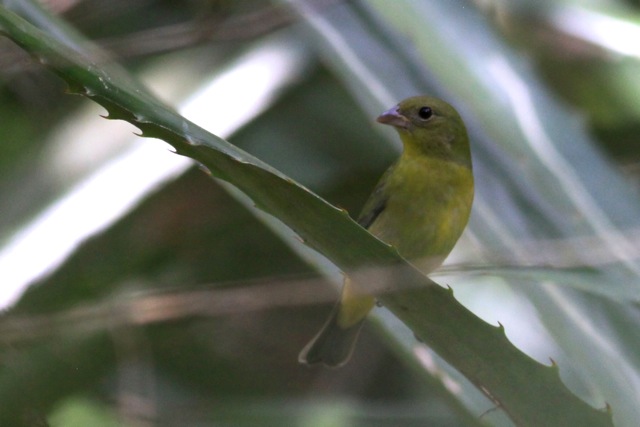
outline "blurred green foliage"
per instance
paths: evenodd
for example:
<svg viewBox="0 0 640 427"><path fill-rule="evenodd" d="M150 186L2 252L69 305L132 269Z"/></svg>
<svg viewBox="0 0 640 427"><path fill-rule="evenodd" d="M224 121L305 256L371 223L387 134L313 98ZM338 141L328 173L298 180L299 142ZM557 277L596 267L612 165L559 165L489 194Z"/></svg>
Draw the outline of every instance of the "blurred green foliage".
<svg viewBox="0 0 640 427"><path fill-rule="evenodd" d="M134 2L85 0L68 7L51 1L61 18L113 52L113 59L136 73L180 55L198 68L222 69L231 59L273 33L289 26L305 26L291 37L304 37L318 60L302 80L293 82L262 115L256 116L229 140L351 213L356 213L380 174L394 158L397 147L386 143L371 119L386 101L343 49L349 48L372 63L364 63L394 99L416 90L437 92L461 104L474 138L480 191L475 219L458 258L467 262L541 264L533 278L496 274L495 282L510 284L541 316L523 321L544 325L549 334L524 346L529 352L541 351L558 362L564 379L578 395L600 408L609 403L617 426L632 426L640 376L637 342L638 253L612 254L616 236L603 237L589 226L593 213L569 206L562 181L537 164L524 136L511 128L518 119L504 113L512 108L495 78L470 51L482 37L495 37L499 53L515 66L545 112L551 138L562 156L568 144L575 144L568 158L613 229L638 247L637 163L640 156L640 88L637 57L622 57L564 32L552 14L572 2L514 2L518 7L496 2L402 3L329 1L276 3L245 1ZM403 426L512 425L505 415L489 401L472 393L437 357L429 373L408 355L414 338L383 314L384 333L368 326L351 364L339 371L303 368L296 363L297 352L321 323L332 302L326 291L312 307L293 301L280 301L268 310L244 310L240 306L227 313L168 310L152 321L142 321L127 310L153 303L155 297L201 291L214 303L220 291L236 289L250 301L266 300L286 283L317 279L330 289L315 269L248 208L195 168L151 193L116 223L81 244L54 272L38 280L0 319L4 359L0 370L1 416L18 425L133 425L196 425ZM63 84L3 38L2 59L0 102L0 200L8 213L0 221L0 242L5 241L68 189L38 175L33 159L46 152L47 138L87 102L63 95ZM564 259L575 269L571 281L589 282L578 291L565 284L543 255ZM300 8L308 3L335 28L334 34L301 22ZM638 2L606 3L597 11L605 16L625 7L637 22ZM584 177L590 170L618 185L598 189ZM473 284L473 277L453 270L451 286ZM498 310L503 296L489 291L489 310ZM580 264L571 254L582 251L597 254ZM511 232L517 246L495 242ZM424 12L438 20L419 27ZM618 168L633 178L631 184L618 178ZM384 63L389 50L403 61ZM482 302L487 295L477 289L470 298ZM517 325L504 324L508 332L524 333ZM416 23L393 9L405 7ZM335 43L335 34L346 37L346 47Z"/></svg>

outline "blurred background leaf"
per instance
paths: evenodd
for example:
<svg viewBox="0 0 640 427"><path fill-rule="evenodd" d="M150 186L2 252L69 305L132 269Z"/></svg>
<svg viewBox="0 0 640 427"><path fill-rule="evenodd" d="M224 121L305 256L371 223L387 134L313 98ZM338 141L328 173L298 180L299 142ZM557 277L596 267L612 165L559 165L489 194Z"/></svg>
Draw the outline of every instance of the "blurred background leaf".
<svg viewBox="0 0 640 427"><path fill-rule="evenodd" d="M461 110L473 136L478 194L471 226L438 280L452 286L461 302L492 323L502 322L511 341L544 364L552 357L569 387L597 408L610 404L616 426L634 426L638 415L638 229L638 54L619 50L615 41L587 37L575 29L616 18L614 28L637 28L637 3L607 2L585 6L566 1L337 2L331 1L272 3L247 1L136 2L50 1L46 6L110 51L112 56L175 106L214 78L238 72L244 55L260 48L274 33L304 44L298 59L285 64L294 70L265 85L266 101L235 86L229 89L248 107L239 111L232 141L354 214L398 149L391 134L378 134L371 118L402 97L425 91L447 98ZM87 418L97 425L192 425L216 423L234 425L511 425L503 414L431 352L417 345L409 331L381 309L375 327L368 326L352 362L340 372L297 367L296 353L324 319L334 296L318 289L316 267L289 246L279 231L222 189L215 190L202 172L170 165L105 225L85 234L41 276L29 279L30 291L17 301L22 290L2 290L13 309L2 319L4 343L1 388L24 384L15 401L35 393L43 398L21 417L25 425L69 425ZM41 215L136 144L156 145L127 138L133 128L96 118L101 111L87 102L62 95L63 85L2 38L2 132L0 180L0 240L8 247L20 240ZM268 300L281 287L313 281L312 298L286 302L273 299L272 309L195 312L178 306L149 320L120 310L166 294L174 302L191 293L214 302L224 290L237 289L250 301ZM19 270L32 271L34 256L13 262ZM4 1L4 5L24 12L30 3ZM75 234L80 222L72 219L61 234ZM215 107L199 106L200 113L218 118ZM47 240L55 253L59 238L49 235ZM19 362L27 351L32 356L27 365ZM127 185L107 190L123 194Z"/></svg>

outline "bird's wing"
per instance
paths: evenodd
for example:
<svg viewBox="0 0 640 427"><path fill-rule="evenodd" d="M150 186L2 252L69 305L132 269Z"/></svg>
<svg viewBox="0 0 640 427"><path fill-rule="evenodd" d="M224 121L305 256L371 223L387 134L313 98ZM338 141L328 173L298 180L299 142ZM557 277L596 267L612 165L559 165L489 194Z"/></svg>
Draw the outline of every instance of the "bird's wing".
<svg viewBox="0 0 640 427"><path fill-rule="evenodd" d="M374 190L365 204L361 212L357 222L363 227L367 229L371 226L384 210L385 210L389 196L389 193L386 188L389 181L388 179L396 165L393 165L385 172L377 184Z"/></svg>
<svg viewBox="0 0 640 427"><path fill-rule="evenodd" d="M363 227L367 229L371 226L378 217L385 209L387 200L386 197L375 197L375 194L373 194L366 204L359 218L358 219L358 223Z"/></svg>

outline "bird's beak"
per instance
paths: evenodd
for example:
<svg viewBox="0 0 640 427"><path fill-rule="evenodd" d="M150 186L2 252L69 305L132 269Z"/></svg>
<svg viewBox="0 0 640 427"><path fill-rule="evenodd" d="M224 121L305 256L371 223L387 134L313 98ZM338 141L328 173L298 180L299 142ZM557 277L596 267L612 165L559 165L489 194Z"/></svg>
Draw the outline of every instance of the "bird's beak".
<svg viewBox="0 0 640 427"><path fill-rule="evenodd" d="M406 129L410 126L410 121L403 115L399 111L398 106L395 106L381 114L377 119L377 122L384 124L390 125L399 128Z"/></svg>

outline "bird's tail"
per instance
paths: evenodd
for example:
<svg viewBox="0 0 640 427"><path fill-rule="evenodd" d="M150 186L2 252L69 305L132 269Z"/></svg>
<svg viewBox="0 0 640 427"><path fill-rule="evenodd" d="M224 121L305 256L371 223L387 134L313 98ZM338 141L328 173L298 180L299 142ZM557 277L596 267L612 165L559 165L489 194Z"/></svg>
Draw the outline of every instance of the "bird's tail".
<svg viewBox="0 0 640 427"><path fill-rule="evenodd" d="M341 299L334 308L329 318L318 334L304 347L299 356L300 363L309 364L323 364L329 367L339 367L345 364L349 359L360 331L368 313L373 307L376 301L372 296L355 293L350 281L346 279Z"/></svg>
<svg viewBox="0 0 640 427"><path fill-rule="evenodd" d="M329 367L339 367L345 364L349 359L353 351L354 346L365 319L364 318L353 325L345 328L341 327L338 322L339 313L341 303L337 304L329 318L318 334L304 347L299 356L299 362L310 365L319 364L323 364Z"/></svg>

